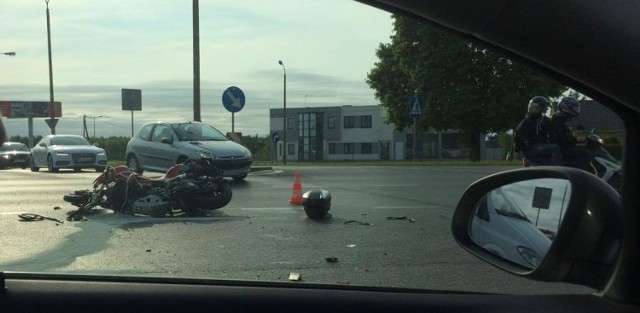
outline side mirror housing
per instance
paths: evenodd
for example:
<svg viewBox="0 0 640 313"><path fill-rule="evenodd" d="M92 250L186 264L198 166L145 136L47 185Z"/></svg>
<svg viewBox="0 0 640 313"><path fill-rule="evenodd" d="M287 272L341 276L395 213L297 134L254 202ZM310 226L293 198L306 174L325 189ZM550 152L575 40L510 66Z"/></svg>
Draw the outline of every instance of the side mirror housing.
<svg viewBox="0 0 640 313"><path fill-rule="evenodd" d="M519 276L542 281L560 281L583 285L598 289L604 288L615 267L622 244L622 208L619 194L605 182L593 175L577 169L566 167L536 167L503 172L486 177L474 183L465 191L458 204L452 220L452 230L455 240L470 253L503 270Z"/></svg>

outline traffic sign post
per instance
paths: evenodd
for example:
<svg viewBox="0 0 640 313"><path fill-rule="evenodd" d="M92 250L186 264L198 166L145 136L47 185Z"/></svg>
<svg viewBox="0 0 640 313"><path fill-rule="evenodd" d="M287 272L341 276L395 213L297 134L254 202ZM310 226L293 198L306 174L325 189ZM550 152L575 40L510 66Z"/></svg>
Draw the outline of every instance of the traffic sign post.
<svg viewBox="0 0 640 313"><path fill-rule="evenodd" d="M280 138L280 136L278 132L275 131L271 133L271 140L273 144L272 146L274 147L273 150L272 155L275 155L275 160L277 164L278 162L277 143L279 142Z"/></svg>
<svg viewBox="0 0 640 313"><path fill-rule="evenodd" d="M141 90L137 89L122 89L122 110L131 110L131 124L132 138L134 135L134 122L133 111L141 111Z"/></svg>
<svg viewBox="0 0 640 313"><path fill-rule="evenodd" d="M412 96L409 100L409 104L410 114L413 119L414 123L413 140L413 148L412 159L415 159L417 149L416 145L417 131L417 120L422 114L424 103L423 98L418 96Z"/></svg>
<svg viewBox="0 0 640 313"><path fill-rule="evenodd" d="M231 86L224 91L222 95L222 99L223 105L228 111L232 113L232 132L234 132L235 122L235 118L234 114L242 110L245 104L245 97L243 92L239 87Z"/></svg>

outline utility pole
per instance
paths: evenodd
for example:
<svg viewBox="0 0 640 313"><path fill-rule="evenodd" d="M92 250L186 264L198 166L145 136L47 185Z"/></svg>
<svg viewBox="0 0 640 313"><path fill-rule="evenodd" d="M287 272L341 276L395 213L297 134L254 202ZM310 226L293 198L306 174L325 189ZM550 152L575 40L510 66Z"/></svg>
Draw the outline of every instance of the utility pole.
<svg viewBox="0 0 640 313"><path fill-rule="evenodd" d="M193 0L193 62L194 84L194 102L193 106L194 114L194 121L201 122L201 115L200 92L200 62L199 39L199 0Z"/></svg>
<svg viewBox="0 0 640 313"><path fill-rule="evenodd" d="M55 119L53 82L52 65L51 39L50 22L50 16L48 4L50 0L45 0L46 6L47 29L48 47L49 78L50 100L48 106L49 113L50 119L47 123L51 130L51 134L54 135L56 134L55 127L57 123L57 119Z"/></svg>

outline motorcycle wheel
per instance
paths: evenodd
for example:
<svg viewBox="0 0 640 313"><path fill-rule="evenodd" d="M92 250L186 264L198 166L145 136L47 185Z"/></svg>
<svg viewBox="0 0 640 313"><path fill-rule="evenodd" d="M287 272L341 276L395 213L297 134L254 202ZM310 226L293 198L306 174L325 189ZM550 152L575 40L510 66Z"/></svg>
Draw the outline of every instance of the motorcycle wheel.
<svg viewBox="0 0 640 313"><path fill-rule="evenodd" d="M68 194L63 196L63 200L72 204L72 205L80 207L85 205L89 202L90 198L90 191L86 190L79 190L72 194Z"/></svg>
<svg viewBox="0 0 640 313"><path fill-rule="evenodd" d="M213 210L221 208L225 206L231 201L232 197L232 191L230 186L226 183L224 183L219 190L220 194L211 201L205 209L206 210Z"/></svg>
<svg viewBox="0 0 640 313"><path fill-rule="evenodd" d="M193 197L192 199L182 201L183 205L183 209L186 214L192 216L196 216L207 215L211 211L221 208L225 206L231 201L232 197L232 191L229 185L225 183L226 184L222 185L218 191L216 191L216 196L212 198L208 196L200 201L194 201Z"/></svg>

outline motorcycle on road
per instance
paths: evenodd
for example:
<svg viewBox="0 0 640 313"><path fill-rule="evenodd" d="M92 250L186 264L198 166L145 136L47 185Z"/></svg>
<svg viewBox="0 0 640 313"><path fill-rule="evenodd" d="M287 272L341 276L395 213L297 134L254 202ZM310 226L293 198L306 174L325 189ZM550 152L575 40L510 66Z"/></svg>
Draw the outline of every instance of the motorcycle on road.
<svg viewBox="0 0 640 313"><path fill-rule="evenodd" d="M200 215L225 206L231 201L232 193L230 186L223 178L220 171L213 166L210 158L202 158L198 160L189 160L184 163L173 166L161 178L152 178L138 174L129 170L126 166L109 167L93 182L93 190L79 190L64 196L64 200L78 207L78 209L70 213L66 220L72 221L80 220L94 208L98 206L120 213L134 215L139 214L158 217L183 213L190 215Z"/></svg>
<svg viewBox="0 0 640 313"><path fill-rule="evenodd" d="M577 129L582 131L585 135L584 144L584 149L590 152L591 156L590 164L591 168L581 168L575 160L565 160L565 166L576 167L588 171L599 177L619 192L622 180L622 164L610 154L604 147L604 142L602 138L596 134L595 129L592 129L588 135L583 127L578 125ZM550 165L552 164L550 156L538 158L523 157L523 167Z"/></svg>

